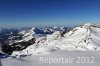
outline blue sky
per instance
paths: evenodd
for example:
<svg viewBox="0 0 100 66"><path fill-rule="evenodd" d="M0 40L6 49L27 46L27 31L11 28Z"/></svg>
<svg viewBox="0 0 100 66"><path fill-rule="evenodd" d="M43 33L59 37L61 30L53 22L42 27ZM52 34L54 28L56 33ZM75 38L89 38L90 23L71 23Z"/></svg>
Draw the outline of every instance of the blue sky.
<svg viewBox="0 0 100 66"><path fill-rule="evenodd" d="M99 25L100 21L100 0L0 0L0 27L17 26L44 26L61 25L71 25L87 23L87 22L90 23L98 23Z"/></svg>

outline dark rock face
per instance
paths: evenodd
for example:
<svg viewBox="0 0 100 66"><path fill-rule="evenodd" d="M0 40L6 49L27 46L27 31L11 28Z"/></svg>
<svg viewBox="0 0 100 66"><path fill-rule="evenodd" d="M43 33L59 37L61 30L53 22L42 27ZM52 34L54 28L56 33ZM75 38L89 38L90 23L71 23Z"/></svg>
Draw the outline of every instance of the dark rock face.
<svg viewBox="0 0 100 66"><path fill-rule="evenodd" d="M29 45L31 45L35 43L35 38L32 38L31 40L28 41L16 42L16 43L12 42L12 43L10 42L11 40L8 41L8 43L2 44L2 46L1 47L3 48L1 49L4 53L6 53L6 54L12 54L13 51L20 51L28 47ZM7 39L8 40L8 39ZM13 41L13 40L12 40ZM11 44L10 43L11 43ZM10 44L10 45L9 45Z"/></svg>
<svg viewBox="0 0 100 66"><path fill-rule="evenodd" d="M9 45L5 45L7 44L1 46L1 50L5 53L9 55L11 55L13 51L13 48Z"/></svg>
<svg viewBox="0 0 100 66"><path fill-rule="evenodd" d="M20 51L26 48L30 45L34 44L35 43L35 39L34 38L28 41L24 41L15 43L10 44L12 45L4 44L1 46L1 50L5 53L10 55L10 53L11 55L13 51Z"/></svg>
<svg viewBox="0 0 100 66"><path fill-rule="evenodd" d="M12 50L16 51L20 51L26 48L30 45L34 44L35 43L35 39L33 37L32 39L28 41L24 41L16 43L14 43L11 45L14 49Z"/></svg>

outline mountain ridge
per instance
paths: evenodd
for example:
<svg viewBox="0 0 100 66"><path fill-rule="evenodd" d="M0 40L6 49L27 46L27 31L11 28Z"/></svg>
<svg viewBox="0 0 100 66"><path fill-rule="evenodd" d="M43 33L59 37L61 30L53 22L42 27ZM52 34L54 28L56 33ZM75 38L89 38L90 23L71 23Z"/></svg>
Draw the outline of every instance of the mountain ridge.
<svg viewBox="0 0 100 66"><path fill-rule="evenodd" d="M44 37L40 37L37 41L36 39L36 43L32 45L21 51L19 52L21 53L17 52L13 52L12 56L13 55L20 55L22 54L27 55L34 54L32 55L37 54L35 55L40 54L53 53L51 52L56 51L60 49L60 50L75 51L100 51L100 47L99 43L100 39L99 37L100 37L99 31L100 33L100 29L98 25L93 25L95 24L86 23L88 24L84 24L74 28L66 32L67 31L61 31L63 32L59 31L55 31L55 32Z"/></svg>

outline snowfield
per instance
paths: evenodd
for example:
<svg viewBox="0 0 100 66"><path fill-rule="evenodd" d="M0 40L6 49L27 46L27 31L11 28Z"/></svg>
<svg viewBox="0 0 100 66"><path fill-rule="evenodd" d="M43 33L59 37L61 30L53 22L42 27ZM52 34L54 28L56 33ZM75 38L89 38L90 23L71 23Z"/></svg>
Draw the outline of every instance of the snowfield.
<svg viewBox="0 0 100 66"><path fill-rule="evenodd" d="M51 53L47 55L33 55L29 56L20 58L22 59L10 58L12 57L6 58L1 60L3 64L3 66L99 66L100 64L100 52L94 51L96 52L89 52L91 51L87 52L89 51L85 52L76 51L78 52L69 51L71 52L67 51L61 50L63 51L59 50L57 51L54 52L56 53ZM61 62L57 62L57 60L54 60L55 57L56 59L63 58L69 58L65 60L67 60L66 63ZM53 59L54 61L51 60L49 61L46 60L51 58L53 58ZM71 63L70 61L71 58L75 58L74 59ZM79 58L80 57L83 61L80 61ZM40 59L43 58L43 61ZM85 61L84 63L84 59L85 57ZM89 62L88 60L89 58ZM81 63L78 63L79 62Z"/></svg>

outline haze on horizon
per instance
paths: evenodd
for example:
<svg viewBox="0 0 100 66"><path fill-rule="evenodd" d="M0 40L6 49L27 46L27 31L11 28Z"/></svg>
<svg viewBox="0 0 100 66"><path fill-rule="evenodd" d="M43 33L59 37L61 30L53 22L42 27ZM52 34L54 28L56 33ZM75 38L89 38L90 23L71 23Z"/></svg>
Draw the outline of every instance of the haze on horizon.
<svg viewBox="0 0 100 66"><path fill-rule="evenodd" d="M87 22L90 23L95 23L99 24L100 22L100 0L0 0L0 27L4 27L17 26L21 26L19 27L24 26L52 26L59 25L57 26L64 25L73 25L87 23Z"/></svg>

